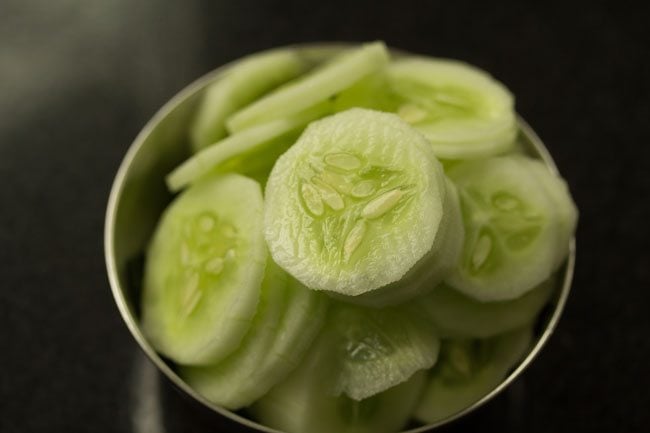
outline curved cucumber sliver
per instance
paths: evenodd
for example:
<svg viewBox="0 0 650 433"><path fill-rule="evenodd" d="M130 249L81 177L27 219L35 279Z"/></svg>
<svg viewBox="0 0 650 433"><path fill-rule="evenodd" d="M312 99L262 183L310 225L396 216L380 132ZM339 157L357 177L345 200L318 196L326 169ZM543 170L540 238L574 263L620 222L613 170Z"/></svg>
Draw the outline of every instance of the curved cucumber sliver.
<svg viewBox="0 0 650 433"><path fill-rule="evenodd" d="M180 373L187 383L209 400L228 409L238 409L249 405L266 393L272 386L283 380L289 372L295 368L320 329L325 315L325 300L323 296L298 284L275 264L270 259L262 286L262 296L256 317L248 333L237 350L226 359L213 365L181 368Z"/></svg>
<svg viewBox="0 0 650 433"><path fill-rule="evenodd" d="M160 221L148 250L142 299L142 327L149 340L157 350L174 361L183 364L205 364L221 359L235 350L250 327L258 302L267 254L262 232L263 201L260 186L254 181L239 175L229 175L205 180L183 193L167 208Z"/></svg>
<svg viewBox="0 0 650 433"><path fill-rule="evenodd" d="M199 107L190 128L190 134L192 149L196 152L220 140L227 135L225 124L226 118L240 108L252 102L279 85L296 77L307 69L307 65L294 50L284 49L250 56L238 62L228 70L206 89Z"/></svg>
<svg viewBox="0 0 650 433"><path fill-rule="evenodd" d="M482 301L513 300L550 277L557 265L559 220L554 203L540 183L523 162L526 158L519 156L505 156L459 163L448 170L448 175L457 186L461 200L465 233L465 242L458 266L446 281L449 285L471 297Z"/></svg>
<svg viewBox="0 0 650 433"><path fill-rule="evenodd" d="M278 159L271 173L266 188L265 233L270 252L277 263L309 288L330 291L348 295L358 295L378 288L399 279L430 250L437 235L442 216L445 189L442 168L429 149L425 138L395 115L362 109L352 109L312 123L294 146Z"/></svg>
<svg viewBox="0 0 650 433"><path fill-rule="evenodd" d="M292 115L324 101L371 73L385 66L389 60L389 54L384 44L380 42L375 42L342 54L303 77L280 88L239 111L228 118L227 123L228 130L233 133L238 132L255 125Z"/></svg>
<svg viewBox="0 0 650 433"><path fill-rule="evenodd" d="M464 340L443 342L439 363L432 369L429 379L414 415L420 421L426 423L436 423L463 410L479 400L495 388L528 351L532 338L531 328L523 328L486 340Z"/></svg>
<svg viewBox="0 0 650 433"><path fill-rule="evenodd" d="M291 373L287 379L277 385L251 407L251 412L260 423L290 433L302 433L308 431L312 433L390 433L397 431L405 425L411 415L425 382L426 375L424 371L417 372L406 381L388 390L361 401L354 400L344 395L335 396L330 388L337 375L337 356L331 347L339 338L324 331L310 349L298 368Z"/></svg>
<svg viewBox="0 0 650 433"><path fill-rule="evenodd" d="M537 287L529 291L518 298L506 301L484 302L478 301L459 292L443 284L437 287L429 294L420 298L418 304L422 306L442 337L459 338L488 338L533 323L539 313L550 298L556 283L555 278L551 277Z"/></svg>

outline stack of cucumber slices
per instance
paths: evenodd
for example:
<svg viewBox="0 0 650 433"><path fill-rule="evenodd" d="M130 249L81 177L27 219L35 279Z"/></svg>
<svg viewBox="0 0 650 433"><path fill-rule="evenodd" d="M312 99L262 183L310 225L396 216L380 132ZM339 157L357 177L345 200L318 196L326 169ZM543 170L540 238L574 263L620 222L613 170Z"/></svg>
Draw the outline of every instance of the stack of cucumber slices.
<svg viewBox="0 0 650 433"><path fill-rule="evenodd" d="M141 323L148 340L194 390L216 405L244 412L260 423L285 432L396 432L412 423L437 423L465 409L494 389L531 348L534 324L556 289L555 275L566 259L578 214L565 182L541 161L520 151L513 97L505 87L483 71L458 61L410 56L392 56L381 42L346 48L317 62L297 49L282 49L251 56L233 65L208 86L188 131L193 154L165 178L170 191L178 194L162 216L148 248L143 289Z"/></svg>

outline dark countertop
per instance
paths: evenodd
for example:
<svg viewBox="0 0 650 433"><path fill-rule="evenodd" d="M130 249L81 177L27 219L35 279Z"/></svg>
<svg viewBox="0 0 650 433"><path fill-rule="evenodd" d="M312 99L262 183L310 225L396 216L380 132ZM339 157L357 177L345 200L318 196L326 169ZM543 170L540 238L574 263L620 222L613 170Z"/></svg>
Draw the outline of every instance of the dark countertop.
<svg viewBox="0 0 650 433"><path fill-rule="evenodd" d="M131 140L160 105L189 82L217 66L248 53L283 44L306 41L383 39L390 45L416 52L463 59L486 69L502 81L516 94L518 111L543 138L570 186L581 212L575 282L567 307L558 329L537 360L509 390L471 416L443 431L558 432L642 432L650 422L650 337L650 199L650 49L646 23L650 8L627 9L623 2L531 6L519 1L506 5L467 1L443 2L252 2L90 0L73 2L0 0L0 318L3 330L0 334L0 432L78 431L150 432L163 431L236 431L231 428L207 424L201 414L196 415L143 358L116 310L106 277L102 242L104 213L112 178Z"/></svg>

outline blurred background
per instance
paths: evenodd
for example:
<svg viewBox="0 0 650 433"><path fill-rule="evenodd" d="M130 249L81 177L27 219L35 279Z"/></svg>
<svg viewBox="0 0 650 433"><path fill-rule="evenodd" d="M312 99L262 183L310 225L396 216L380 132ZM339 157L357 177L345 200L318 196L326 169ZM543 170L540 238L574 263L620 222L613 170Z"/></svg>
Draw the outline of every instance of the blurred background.
<svg viewBox="0 0 650 433"><path fill-rule="evenodd" d="M111 432L236 431L232 426L211 424L192 410L144 359L115 308L106 276L103 255L104 214L112 179L127 148L145 123L166 100L200 75L243 55L279 45L312 41L365 41L381 39L394 47L420 53L461 59L483 68L505 83L517 97L517 109L544 140L571 188L580 210L576 275L566 312L554 336L536 361L510 389L472 415L441 431L558 432L642 432L650 423L650 313L650 141L650 35L646 27L650 8L616 2L554 3L446 1L342 1L98 0L0 0L0 325L0 432L84 431Z"/></svg>

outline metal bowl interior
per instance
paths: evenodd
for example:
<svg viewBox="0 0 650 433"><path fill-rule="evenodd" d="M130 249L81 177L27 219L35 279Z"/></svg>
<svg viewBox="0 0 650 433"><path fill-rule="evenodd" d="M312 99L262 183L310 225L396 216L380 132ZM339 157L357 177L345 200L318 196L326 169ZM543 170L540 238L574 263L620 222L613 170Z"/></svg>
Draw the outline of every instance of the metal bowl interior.
<svg viewBox="0 0 650 433"><path fill-rule="evenodd" d="M146 247L161 214L173 197L168 191L163 178L189 155L187 127L205 88L233 64L231 63L210 73L191 84L175 96L156 113L132 143L116 175L108 203L105 226L105 256L108 274L114 298L122 317L134 338L148 357L177 388L216 413L248 427L253 431L278 432L208 401L186 384L175 372L172 364L163 359L148 342L139 327L139 303ZM519 376L538 354L556 327L570 290L575 259L575 244L572 240L568 259L560 270L556 291L551 303L539 319L535 343L526 356L498 386L480 400L464 410L436 423L408 430L409 433L424 432L452 421L476 409L497 395ZM524 152L542 159L556 173L557 168L543 143L523 119L519 119L520 132L519 143ZM315 62L323 60L342 49L346 44L297 45L301 53Z"/></svg>

